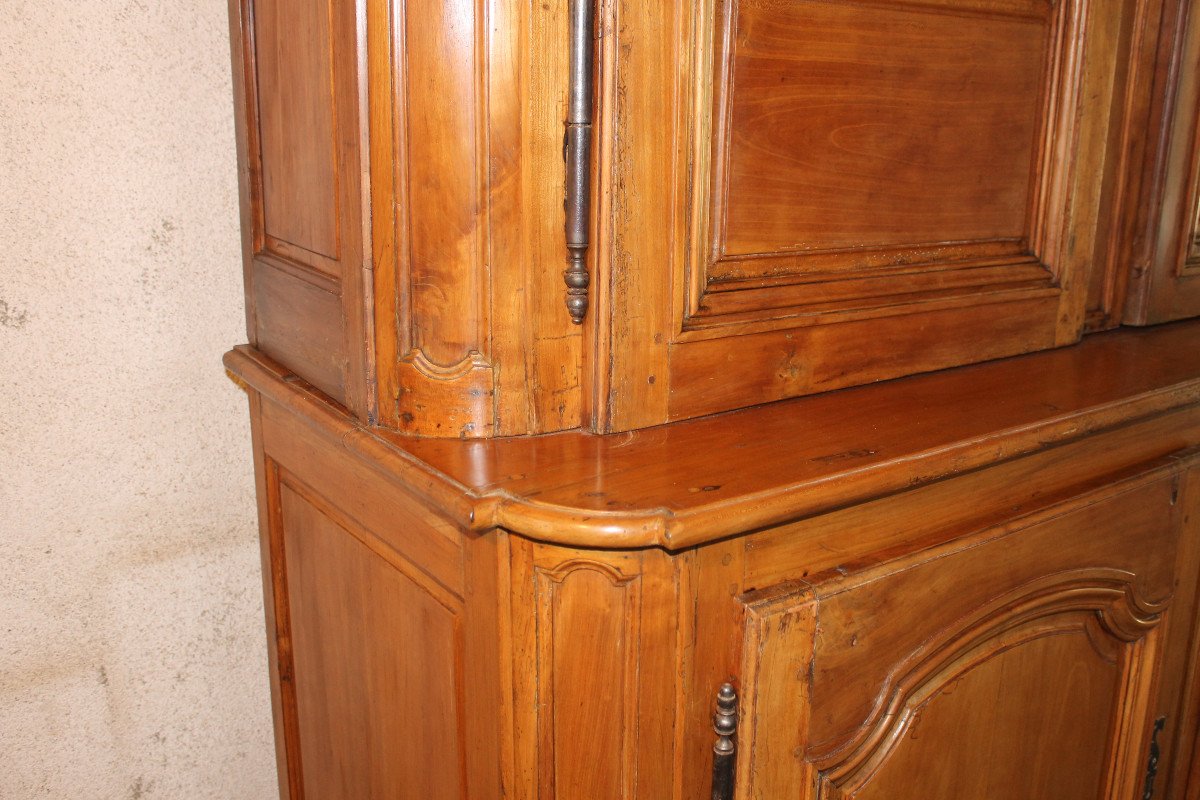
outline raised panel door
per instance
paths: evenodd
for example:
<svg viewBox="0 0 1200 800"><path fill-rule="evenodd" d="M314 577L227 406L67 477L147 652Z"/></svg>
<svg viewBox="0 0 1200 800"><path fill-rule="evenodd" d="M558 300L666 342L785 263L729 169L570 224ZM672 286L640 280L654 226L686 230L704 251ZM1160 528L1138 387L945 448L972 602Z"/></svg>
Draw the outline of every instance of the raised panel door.
<svg viewBox="0 0 1200 800"><path fill-rule="evenodd" d="M1138 9L1128 0L939 0L935 2L710 0L651 11L616 4L615 42L606 53L605 124L616 143L601 153L602 207L599 254L601 327L612 339L611 370L599 377L597 427L618 430L1060 345L1077 340L1084 324L1087 275L1108 243L1098 226L1106 182L1115 167L1109 144L1119 119L1126 41ZM667 63L639 48L652 38L664 41Z"/></svg>
<svg viewBox="0 0 1200 800"><path fill-rule="evenodd" d="M993 529L900 560L853 571L843 570L748 596L742 691L745 705L739 765L740 796L872 800L1053 797L1068 800L1127 800L1142 793L1151 736L1162 719L1162 742L1181 724L1175 676L1163 668L1168 650L1182 644L1168 639L1174 613L1190 618L1193 598L1175 592L1184 519L1179 468L1164 464ZM1183 585L1190 587L1195 558L1190 556Z"/></svg>

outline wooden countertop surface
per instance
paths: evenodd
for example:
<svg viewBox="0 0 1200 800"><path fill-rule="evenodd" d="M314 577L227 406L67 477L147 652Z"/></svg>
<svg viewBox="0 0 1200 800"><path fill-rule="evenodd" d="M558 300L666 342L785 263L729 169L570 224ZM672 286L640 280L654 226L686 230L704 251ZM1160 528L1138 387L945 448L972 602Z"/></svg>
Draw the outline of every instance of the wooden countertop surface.
<svg viewBox="0 0 1200 800"><path fill-rule="evenodd" d="M1125 423L1200 403L1200 320L1146 329L1128 329L1090 336L1076 346L844 390L628 433L602 436L573 432L533 437L476 441L416 439L364 426L286 370L245 345L226 354L225 363L231 374L272 400L298 412L333 442L366 458L408 490L423 497L468 528L484 530L499 526L540 539L575 546L681 548L863 501L1037 451Z"/></svg>

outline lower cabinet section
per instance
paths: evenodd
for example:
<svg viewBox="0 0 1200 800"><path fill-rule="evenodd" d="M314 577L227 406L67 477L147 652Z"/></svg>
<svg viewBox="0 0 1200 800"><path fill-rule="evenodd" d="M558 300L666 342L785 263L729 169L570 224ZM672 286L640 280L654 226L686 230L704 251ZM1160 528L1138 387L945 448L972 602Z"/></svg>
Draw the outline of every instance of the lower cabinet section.
<svg viewBox="0 0 1200 800"><path fill-rule="evenodd" d="M705 800L713 796L714 706L724 683L738 694L732 797L741 800L1123 800L1197 797L1197 784L1188 784L1198 722L1195 663L1200 534L1200 474L1190 453L1153 452L1172 430L1194 435L1199 415L1161 418L824 515L687 549L581 550L497 530L473 532L456 527L401 482L267 403L258 405L256 419L282 792L290 800Z"/></svg>

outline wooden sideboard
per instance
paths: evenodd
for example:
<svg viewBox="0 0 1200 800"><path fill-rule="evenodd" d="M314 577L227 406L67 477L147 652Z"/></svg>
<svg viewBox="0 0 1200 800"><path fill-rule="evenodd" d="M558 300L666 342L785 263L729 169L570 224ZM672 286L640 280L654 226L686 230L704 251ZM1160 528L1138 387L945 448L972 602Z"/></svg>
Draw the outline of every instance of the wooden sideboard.
<svg viewBox="0 0 1200 800"><path fill-rule="evenodd" d="M224 360L251 400L280 789L286 800L1043 800L1200 799L1200 318L1200 165L1200 11L1188 0L325 0L230 0L249 341Z"/></svg>

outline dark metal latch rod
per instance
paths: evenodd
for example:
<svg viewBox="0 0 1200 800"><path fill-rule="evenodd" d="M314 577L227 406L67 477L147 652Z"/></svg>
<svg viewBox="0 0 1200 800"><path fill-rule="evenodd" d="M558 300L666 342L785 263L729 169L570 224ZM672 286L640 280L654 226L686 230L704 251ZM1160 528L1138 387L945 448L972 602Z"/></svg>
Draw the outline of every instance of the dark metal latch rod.
<svg viewBox="0 0 1200 800"><path fill-rule="evenodd" d="M567 290L566 304L574 324L582 324L588 311L590 278L587 267L587 253L590 244L589 235L592 132L594 87L595 0L570 0L570 88L564 147L567 172L565 205L568 266L564 274Z"/></svg>

